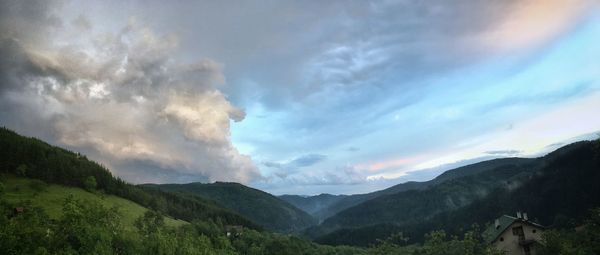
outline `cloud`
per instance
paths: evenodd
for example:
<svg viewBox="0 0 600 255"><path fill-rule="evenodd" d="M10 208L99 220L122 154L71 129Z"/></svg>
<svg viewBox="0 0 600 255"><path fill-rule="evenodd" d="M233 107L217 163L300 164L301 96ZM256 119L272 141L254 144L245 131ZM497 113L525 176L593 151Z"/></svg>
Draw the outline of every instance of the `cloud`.
<svg viewBox="0 0 600 255"><path fill-rule="evenodd" d="M295 158L286 162L282 163L269 161L263 162L263 166L264 165L268 167L279 168L286 168L291 169L307 167L314 165L326 159L327 157L326 155L318 154L307 154Z"/></svg>
<svg viewBox="0 0 600 255"><path fill-rule="evenodd" d="M2 110L0 120L4 125L30 135L40 136L63 146L91 153L91 158L97 158L103 163L113 167L113 171L137 182L176 182L204 180L226 180L246 183L261 177L249 156L240 154L230 141L230 121L242 121L246 113L233 105L219 89L225 82L221 64L209 59L203 59L190 63L177 61L173 56L178 48L178 37L170 34L160 35L133 19L114 33L96 33L89 31L72 41L59 35L68 34L70 28L61 26L62 20L50 12L55 10L55 6L43 1L38 3L3 2L2 13L13 19L7 20L3 15L0 48L0 54L4 56L0 62L0 94ZM73 23L77 29L93 29L93 24L81 14ZM39 41L37 33L48 35ZM60 33L52 34L57 28Z"/></svg>
<svg viewBox="0 0 600 255"><path fill-rule="evenodd" d="M306 167L311 166L328 158L324 155L318 154L307 154L309 155L304 155L297 158L293 160L288 163L290 166L299 167Z"/></svg>
<svg viewBox="0 0 600 255"><path fill-rule="evenodd" d="M75 27L77 29L81 31L88 31L92 29L92 25L90 21L87 17L83 15L79 15L75 20L74 18L71 22L71 25Z"/></svg>
<svg viewBox="0 0 600 255"><path fill-rule="evenodd" d="M480 36L481 44L490 49L503 51L512 50L520 50L538 46L548 41L562 32L568 29L582 17L586 17L582 13L594 8L597 2L593 1L565 0L551 0L542 2L536 1L518 1L507 10L506 15Z"/></svg>
<svg viewBox="0 0 600 255"><path fill-rule="evenodd" d="M279 162L267 161L263 162L264 166L271 168L275 170L273 174L280 178L285 178L289 175L298 172L302 168L306 168L314 165L326 159L327 157L326 155L316 154L306 154L293 159L286 162Z"/></svg>
<svg viewBox="0 0 600 255"><path fill-rule="evenodd" d="M307 2L232 3L222 1L206 2L40 1L36 2L0 1L1 52L0 71L0 121L9 127L89 154L134 181L237 180L280 181L280 187L289 188L292 178L298 183L343 183L344 165L354 165L356 173L350 171L347 183L363 181L363 173L391 176L395 173L403 174L422 159L406 162L396 156L426 155L431 158L482 143L474 140L498 140L483 135L514 122L516 127L504 132L516 132L523 121L553 109L567 100L577 100L597 90L597 20L592 20L591 6L598 1L542 2L533 0L382 1L348 3L339 1ZM495 148L517 148L529 154L530 149L509 144L494 144L446 162L475 157ZM246 153L260 160L264 179ZM552 125L544 125L537 134ZM318 155L304 154L319 151ZM523 138L509 140L522 142Z"/></svg>
<svg viewBox="0 0 600 255"><path fill-rule="evenodd" d="M556 142L558 143L553 143L546 146L544 147L549 148L555 148L565 145L565 143L561 142Z"/></svg>
<svg viewBox="0 0 600 255"><path fill-rule="evenodd" d="M265 179L260 185L270 188L285 186L287 185L292 186L312 186L335 185L353 185L362 184L368 182L367 175L364 174L366 170L362 170L353 166L348 165L344 166L339 166L329 170L317 169L293 172L284 175L280 174L276 174Z"/></svg>
<svg viewBox="0 0 600 255"><path fill-rule="evenodd" d="M523 151L517 150L493 150L489 151L486 151L483 153L493 155L498 155L511 156L520 154Z"/></svg>
<svg viewBox="0 0 600 255"><path fill-rule="evenodd" d="M352 146L345 149L350 152L355 152L360 150L360 148L354 147Z"/></svg>

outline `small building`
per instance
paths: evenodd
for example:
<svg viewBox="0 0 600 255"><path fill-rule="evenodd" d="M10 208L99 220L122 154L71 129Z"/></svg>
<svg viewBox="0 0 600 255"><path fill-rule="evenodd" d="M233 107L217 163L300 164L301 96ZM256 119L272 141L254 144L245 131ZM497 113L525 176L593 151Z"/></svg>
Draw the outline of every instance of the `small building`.
<svg viewBox="0 0 600 255"><path fill-rule="evenodd" d="M518 212L515 217L504 215L495 220L494 224L487 229L484 234L486 241L494 246L508 255L535 255L537 247L541 239L544 228L542 225L533 222L528 219L527 213Z"/></svg>
<svg viewBox="0 0 600 255"><path fill-rule="evenodd" d="M22 207L15 207L13 211L14 216L15 215L22 214L24 212L24 208Z"/></svg>
<svg viewBox="0 0 600 255"><path fill-rule="evenodd" d="M229 237L237 237L241 235L243 231L243 226L239 225L226 225L225 228L226 236Z"/></svg>

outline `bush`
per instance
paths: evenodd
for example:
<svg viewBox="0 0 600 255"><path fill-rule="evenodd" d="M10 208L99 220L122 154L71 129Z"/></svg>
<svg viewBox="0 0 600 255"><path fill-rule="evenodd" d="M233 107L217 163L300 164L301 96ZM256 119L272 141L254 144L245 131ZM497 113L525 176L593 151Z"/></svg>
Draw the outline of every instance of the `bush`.
<svg viewBox="0 0 600 255"><path fill-rule="evenodd" d="M17 175L25 177L27 174L27 166L24 164L19 165L16 169L16 173Z"/></svg>
<svg viewBox="0 0 600 255"><path fill-rule="evenodd" d="M92 192L96 190L97 184L95 177L91 176L88 176L84 181L84 188L88 191Z"/></svg>

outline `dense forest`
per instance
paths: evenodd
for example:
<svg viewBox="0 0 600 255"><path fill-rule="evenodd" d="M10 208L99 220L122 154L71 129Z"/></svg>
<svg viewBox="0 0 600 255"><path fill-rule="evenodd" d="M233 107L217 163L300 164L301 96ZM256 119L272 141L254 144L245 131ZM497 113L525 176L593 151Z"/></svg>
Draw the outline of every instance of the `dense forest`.
<svg viewBox="0 0 600 255"><path fill-rule="evenodd" d="M522 167L526 165L534 163L535 159L521 158L501 158L477 163L449 170L430 180L421 182L411 181L395 185L385 189L363 194L343 195L334 196L329 194L324 194L306 197L295 195L287 195L279 196L283 199L309 213L320 221L322 221L359 204L382 196L395 194L406 191L413 190L423 190L442 183L458 178L475 175L484 172L503 167Z"/></svg>
<svg viewBox="0 0 600 255"><path fill-rule="evenodd" d="M269 230L285 233L297 232L315 224L314 219L305 212L282 200L268 193L242 185L238 183L218 182L205 184L201 183L175 184L154 184L142 185L146 187L153 187L158 189L196 196L216 201L218 204L237 212Z"/></svg>
<svg viewBox="0 0 600 255"><path fill-rule="evenodd" d="M473 222L482 225L488 224L502 214L511 215L518 211L526 211L536 221L544 225L556 227L571 226L580 222L590 208L600 206L600 160L600 140L574 143L524 165L502 165L487 171L446 181L424 190L411 190L376 198L342 212L324 222L321 226L309 230L309 234L317 237L317 242L328 244L347 244L367 246L374 243L378 239L400 231L417 243L422 241L422 235L433 229L443 229L452 234L463 233ZM333 225L337 229L319 236L319 232Z"/></svg>

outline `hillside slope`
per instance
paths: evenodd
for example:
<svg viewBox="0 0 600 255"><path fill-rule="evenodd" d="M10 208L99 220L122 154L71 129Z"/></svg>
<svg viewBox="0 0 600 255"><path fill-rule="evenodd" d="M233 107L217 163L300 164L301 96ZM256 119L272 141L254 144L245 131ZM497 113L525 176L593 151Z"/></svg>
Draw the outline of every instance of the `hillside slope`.
<svg viewBox="0 0 600 255"><path fill-rule="evenodd" d="M422 221L444 211L454 210L484 197L497 187L507 187L528 178L536 170L540 168L541 162L526 160L521 161L511 159L507 160L497 160L479 163L472 167L466 167L452 170L429 182L421 183L420 187L391 194L384 194L342 211L326 220L319 226L311 230L311 235L315 236L330 232L340 228L362 227L379 224L406 224ZM456 175L456 171L471 170L471 175L465 173ZM447 175L454 175L454 178L448 178ZM490 169L480 166L489 166Z"/></svg>
<svg viewBox="0 0 600 255"><path fill-rule="evenodd" d="M504 158L480 162L446 171L432 180L421 182L414 182L414 181L398 184L388 188L370 193L341 196L335 196L327 194L306 197L296 196L282 196L282 198L311 214L321 222L330 217L344 210L364 202L381 196L388 195L410 190L422 190L440 183L454 179L477 174L491 170L499 167L508 166L517 166L526 165L534 161L534 159L518 158ZM319 205L318 210L311 210L310 205Z"/></svg>
<svg viewBox="0 0 600 255"><path fill-rule="evenodd" d="M42 180L48 183L71 187L86 188L86 180L93 178L95 184L93 188L134 202L144 207L160 212L173 218L180 219L190 222L196 219L203 220L219 220L225 224L238 225L254 228L260 228L259 226L238 214L220 206L212 201L196 197L187 197L163 191L135 186L115 177L105 168L95 162L89 160L83 155L50 145L38 139L25 137L5 128L0 128L0 173L16 175L17 176Z"/></svg>
<svg viewBox="0 0 600 255"><path fill-rule="evenodd" d="M128 200L116 196L97 193L92 193L82 189L53 184L46 184L35 179L22 178L11 176L1 176L0 181L4 186L2 198L13 204L19 204L27 209L25 204L29 203L33 206L38 206L44 209L51 218L56 219L62 215L63 202L70 196L76 199L84 200L95 204L99 204L107 208L117 208L122 215L122 221L125 227L129 229L133 229L133 224L136 219L144 215L148 209ZM170 217L165 217L165 224L168 226L179 226L188 223L181 220L176 220Z"/></svg>
<svg viewBox="0 0 600 255"><path fill-rule="evenodd" d="M152 184L142 186L149 187L154 187L162 190L196 195L205 199L209 199L244 216L262 226L271 230L288 233L301 230L314 224L314 220L310 215L288 203L268 193L242 185L238 183L217 182L210 184L197 183L181 184L164 184L160 185Z"/></svg>
<svg viewBox="0 0 600 255"><path fill-rule="evenodd" d="M527 211L531 218L545 225L560 224L560 219L566 218L581 219L589 209L600 205L600 166L600 140L590 142L581 142L569 145L523 166L503 167L471 176L467 176L444 182L426 190L412 190L379 197L348 209L329 219L313 232L335 230L317 238L318 242L332 244L353 244L366 245L395 232L403 232L417 242L423 234L435 229L443 229L452 233L458 233L475 223L483 225L503 214L511 215L518 211ZM485 180L504 179L496 184Z"/></svg>
<svg viewBox="0 0 600 255"><path fill-rule="evenodd" d="M314 217L320 221L322 221L326 216L325 212L335 204L341 200L349 196L346 195L341 195L321 194L314 196L288 195L283 195L279 196L279 198L289 203L306 212Z"/></svg>

